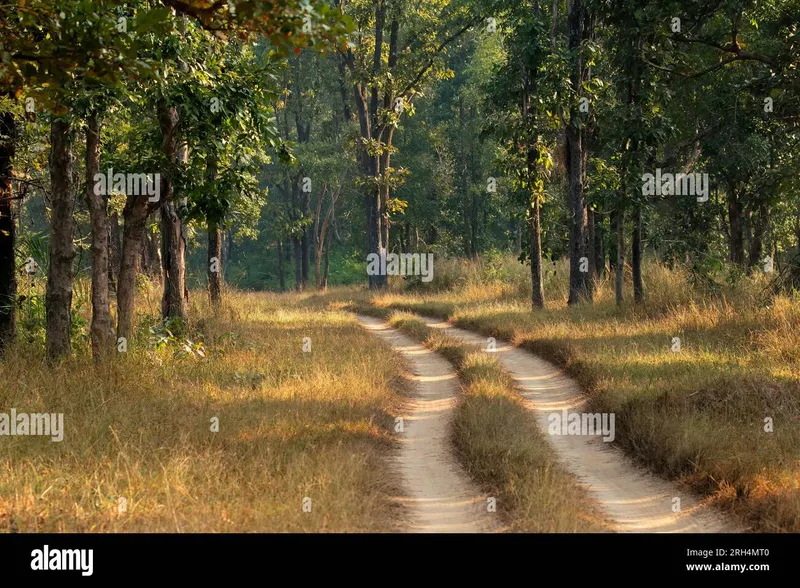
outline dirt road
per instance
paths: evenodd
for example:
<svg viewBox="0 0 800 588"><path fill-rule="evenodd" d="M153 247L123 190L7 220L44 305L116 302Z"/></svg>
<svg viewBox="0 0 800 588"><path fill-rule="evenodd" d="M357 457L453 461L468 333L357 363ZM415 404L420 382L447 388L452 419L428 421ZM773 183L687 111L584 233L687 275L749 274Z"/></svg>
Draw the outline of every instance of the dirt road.
<svg viewBox="0 0 800 588"><path fill-rule="evenodd" d="M549 416L566 409L570 412L582 412L585 400L579 386L552 364L527 351L496 340L496 355L503 366L512 376L527 405L536 415L537 423L552 442L566 468L573 473L605 510L616 531L627 532L741 532L718 511L701 503L691 494L672 483L659 478L632 463L627 457L597 436L573 435L548 435ZM440 319L420 316L429 327L444 329L448 335L483 348L487 348L487 337L452 326Z"/></svg>
<svg viewBox="0 0 800 588"><path fill-rule="evenodd" d="M407 415L403 417L403 433L397 433L402 442L396 464L406 489L406 495L400 498L410 513L408 530L414 532L489 532L498 530L500 524L496 513L487 511L487 499L471 481L455 459L450 440L450 425L459 387L457 375L447 361L407 336L390 327L381 320L361 315L357 318L365 328L387 343L404 357L413 373L410 377L416 394L410 401Z"/></svg>

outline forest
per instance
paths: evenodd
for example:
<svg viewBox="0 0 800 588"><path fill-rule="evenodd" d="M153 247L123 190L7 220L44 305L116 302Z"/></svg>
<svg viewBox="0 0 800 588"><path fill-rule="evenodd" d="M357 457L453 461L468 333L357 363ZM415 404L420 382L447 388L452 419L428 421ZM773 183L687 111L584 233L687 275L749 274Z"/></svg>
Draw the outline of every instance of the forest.
<svg viewBox="0 0 800 588"><path fill-rule="evenodd" d="M598 532L799 532L800 519L800 0L15 0L0 3L0 500L0 529L7 532L431 531ZM452 402L430 423L418 415L433 396ZM33 418L18 421L26 410L53 416L52 429ZM465 495L489 507L463 507ZM453 386L427 382L451 374Z"/></svg>

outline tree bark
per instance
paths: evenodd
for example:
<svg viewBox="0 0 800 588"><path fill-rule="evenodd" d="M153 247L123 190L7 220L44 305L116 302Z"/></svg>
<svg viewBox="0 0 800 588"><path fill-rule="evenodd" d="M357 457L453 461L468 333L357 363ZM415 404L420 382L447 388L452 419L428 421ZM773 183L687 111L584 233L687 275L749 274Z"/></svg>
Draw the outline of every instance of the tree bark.
<svg viewBox="0 0 800 588"><path fill-rule="evenodd" d="M596 228L595 213L591 208L587 208L587 232L586 236L587 242L587 250L589 274L589 280L593 282L598 278L596 243L596 237L595 232Z"/></svg>
<svg viewBox="0 0 800 588"><path fill-rule="evenodd" d="M46 349L48 359L52 361L69 354L71 350L70 332L71 328L72 281L73 277L72 267L75 254L73 243L73 217L74 203L72 167L73 161L72 143L73 139L71 124L63 120L55 120L51 126L51 144L50 167L52 196L51 229L49 252L49 263L46 297Z"/></svg>
<svg viewBox="0 0 800 588"><path fill-rule="evenodd" d="M301 253L301 269L302 289L305 290L308 286L310 279L311 237L309 227L307 224L303 229L300 239ZM308 219L310 214L310 193L303 194L303 203L302 214L304 219Z"/></svg>
<svg viewBox="0 0 800 588"><path fill-rule="evenodd" d="M167 201L161 205L160 211L161 216L162 260L163 276L162 319L175 318L183 320L188 319L185 295L185 242L183 236L183 223L173 202Z"/></svg>
<svg viewBox="0 0 800 588"><path fill-rule="evenodd" d="M302 265L301 242L299 237L293 237L292 240L294 262L295 274L295 289L299 292L303 290L302 269Z"/></svg>
<svg viewBox="0 0 800 588"><path fill-rule="evenodd" d="M756 214L753 220L753 229L749 252L749 269L760 267L763 256L765 241L769 224L769 211L766 203L762 200L759 204Z"/></svg>
<svg viewBox="0 0 800 588"><path fill-rule="evenodd" d="M636 203L633 213L634 216L633 221L632 250L631 254L632 264L634 299L635 303L642 303L644 300L644 290L642 274L642 208L640 203Z"/></svg>
<svg viewBox="0 0 800 588"><path fill-rule="evenodd" d="M208 250L207 254L208 272L208 283L210 300L213 307L218 307L221 302L222 281L221 266L222 261L221 240L221 232L216 221L212 219L207 219L208 235Z"/></svg>
<svg viewBox="0 0 800 588"><path fill-rule="evenodd" d="M98 362L108 357L113 349L114 335L110 311L109 290L109 234L106 195L94 189L94 178L100 167L100 141L101 123L98 115L94 113L87 116L86 141L86 195L90 211L91 225L92 273L92 316L90 330L93 357Z"/></svg>
<svg viewBox="0 0 800 588"><path fill-rule="evenodd" d="M114 212L108 217L109 235L109 288L116 293L119 273L121 264L121 256L122 228L119 221L119 214Z"/></svg>
<svg viewBox="0 0 800 588"><path fill-rule="evenodd" d="M279 276L280 292L286 292L285 271L285 264L283 248L283 240L279 238L277 245L278 267Z"/></svg>
<svg viewBox="0 0 800 588"><path fill-rule="evenodd" d="M604 233L603 214L595 211L594 214L594 242L595 266L598 278L605 276L606 270L605 254L604 241L603 237Z"/></svg>
<svg viewBox="0 0 800 588"><path fill-rule="evenodd" d="M329 273L329 266L331 235L330 232L326 239L324 258L324 266L321 287L322 290L327 290L328 285Z"/></svg>
<svg viewBox="0 0 800 588"><path fill-rule="evenodd" d="M0 117L0 137L6 137L0 140L0 355L4 352L14 340L16 327L17 286L15 257L16 235L16 227L14 222L12 176L17 137L16 122L12 112L1 112Z"/></svg>
<svg viewBox="0 0 800 588"><path fill-rule="evenodd" d="M208 246L207 257L207 271L209 294L211 305L216 308L220 305L222 293L222 239L218 220L207 215ZM209 185L213 185L217 178L217 157L213 154L209 154L206 161L207 173L207 180Z"/></svg>
<svg viewBox="0 0 800 588"><path fill-rule="evenodd" d="M161 215L161 231L163 282L162 315L163 319L172 318L183 320L188 319L185 279L185 232L181 212L175 204L174 182L171 171L162 174L162 184L166 189L162 190L160 211ZM167 107L165 99L161 99L158 104L158 115L162 138L162 152L171 162L186 161L188 157L188 151L185 144L179 145L177 134L179 116L176 107Z"/></svg>
<svg viewBox="0 0 800 588"><path fill-rule="evenodd" d="M133 324L135 309L135 300L136 278L139 267L139 254L145 235L145 228L150 209L146 195L139 195L129 194L126 198L126 203L123 213L124 224L122 233L122 246L119 276L117 287L117 337L124 339L126 343L131 339L133 332Z"/></svg>
<svg viewBox="0 0 800 588"><path fill-rule="evenodd" d="M616 304L621 305L624 300L624 276L625 254L624 221L624 210L618 208L613 214L614 226L616 237L616 251L615 274L615 296Z"/></svg>
<svg viewBox="0 0 800 588"><path fill-rule="evenodd" d="M730 231L729 244L729 260L741 267L744 267L745 256L744 253L744 239L743 210L739 195L732 187L728 196L728 211Z"/></svg>
<svg viewBox="0 0 800 588"><path fill-rule="evenodd" d="M567 163L569 188L568 193L570 216L570 270L568 303L572 305L588 298L590 293L587 287L588 272L580 272L581 260L586 257L586 209L584 196L583 175L584 156L583 133L579 125L580 112L576 103L571 110L569 123L566 128ZM583 38L582 26L584 9L581 0L571 0L568 15L568 45L570 50L575 52L571 69L572 86L580 93L584 77L583 63L580 54L580 48Z"/></svg>
<svg viewBox="0 0 800 588"><path fill-rule="evenodd" d="M529 222L531 253L532 304L532 310L540 309L544 307L544 298L542 268L542 256L541 237L540 214L540 203L538 198L534 198L530 215Z"/></svg>

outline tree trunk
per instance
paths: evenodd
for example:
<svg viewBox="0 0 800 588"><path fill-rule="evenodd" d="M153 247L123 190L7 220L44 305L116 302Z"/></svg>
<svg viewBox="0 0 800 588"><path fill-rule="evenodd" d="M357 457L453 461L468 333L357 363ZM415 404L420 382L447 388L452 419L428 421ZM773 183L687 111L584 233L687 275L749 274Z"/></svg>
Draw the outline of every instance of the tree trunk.
<svg viewBox="0 0 800 588"><path fill-rule="evenodd" d="M74 203L72 167L73 161L72 143L73 137L70 123L63 120L55 120L51 126L51 144L50 167L52 196L51 229L49 252L49 263L46 297L46 346L48 359L56 360L68 354L71 349L70 331L71 325L72 282L73 276L72 267L75 254L73 243L73 215Z"/></svg>
<svg viewBox="0 0 800 588"><path fill-rule="evenodd" d="M768 228L769 216L767 205L762 199L758 206L757 212L753 221L753 231L749 251L749 269L759 267L763 258L764 244Z"/></svg>
<svg viewBox="0 0 800 588"><path fill-rule="evenodd" d="M122 228L119 221L119 216L117 212L113 212L108 219L109 233L109 287L116 293L118 279L121 263Z"/></svg>
<svg viewBox="0 0 800 588"><path fill-rule="evenodd" d="M730 229L729 246L729 257L730 261L744 268L744 239L743 210L739 195L733 188L728 195L728 212Z"/></svg>
<svg viewBox="0 0 800 588"><path fill-rule="evenodd" d="M616 235L615 289L615 294L616 304L621 304L624 300L624 276L625 254L624 223L624 210L618 209L613 213L614 227Z"/></svg>
<svg viewBox="0 0 800 588"><path fill-rule="evenodd" d="M597 272L597 276L601 277L605 276L606 269L604 243L603 235L604 231L603 219L604 215L595 211L594 216L594 246L595 262L594 264Z"/></svg>
<svg viewBox="0 0 800 588"><path fill-rule="evenodd" d="M280 292L286 292L285 273L285 264L283 248L283 240L279 238L277 245L278 265Z"/></svg>
<svg viewBox="0 0 800 588"><path fill-rule="evenodd" d="M122 247L119 276L117 287L117 337L124 339L126 343L131 339L133 332L133 324L135 309L135 300L136 280L138 269L139 252L145 237L145 228L148 215L150 211L146 195L139 195L129 194L126 199L126 203L123 213L124 224L122 239Z"/></svg>
<svg viewBox="0 0 800 588"><path fill-rule="evenodd" d="M207 258L207 271L209 294L210 300L212 307L217 307L221 304L222 284L222 242L221 233L218 220L207 216L208 245ZM210 186L216 182L217 176L217 168L218 164L216 154L210 153L207 157L206 162L207 180Z"/></svg>
<svg viewBox="0 0 800 588"><path fill-rule="evenodd" d="M634 209L633 215L632 254L631 252L634 296L635 303L642 303L644 300L644 291L642 275L642 213L641 204L637 203Z"/></svg>
<svg viewBox="0 0 800 588"><path fill-rule="evenodd" d="M12 171L17 138L16 123L13 113L3 111L0 115L0 137L6 137L0 140L0 355L4 352L14 339L16 324L17 288L15 255L16 237L13 207Z"/></svg>
<svg viewBox="0 0 800 588"><path fill-rule="evenodd" d="M541 229L540 222L540 203L538 197L535 196L530 214L529 222L531 253L532 304L532 310L540 309L544 307L544 296L543 287L542 264Z"/></svg>
<svg viewBox="0 0 800 588"><path fill-rule="evenodd" d="M108 357L113 348L114 341L109 298L109 229L107 219L107 210L106 195L94 189L94 178L100 167L100 137L101 125L98 115L92 114L87 118L86 141L86 194L90 212L91 224L92 272L92 316L90 330L93 357L97 362Z"/></svg>
<svg viewBox="0 0 800 588"><path fill-rule="evenodd" d="M587 232L586 236L587 242L587 250L589 274L589 281L594 282L598 276L596 243L596 237L595 232L596 228L595 213L591 208L587 208Z"/></svg>
<svg viewBox="0 0 800 588"><path fill-rule="evenodd" d="M173 202L167 201L162 204L160 209L161 217L162 259L163 276L162 319L175 318L183 320L187 320L187 309L185 301L185 242L183 236L183 223Z"/></svg>
<svg viewBox="0 0 800 588"><path fill-rule="evenodd" d="M218 307L221 302L222 281L221 266L221 258L222 254L221 247L221 232L216 221L209 219L207 220L208 232L208 250L207 254L208 270L208 283L210 300L213 307Z"/></svg>
<svg viewBox="0 0 800 588"><path fill-rule="evenodd" d="M325 247L324 260L324 267L322 281L322 290L326 290L328 286L329 270L329 261L330 249L331 237L329 233Z"/></svg>
<svg viewBox="0 0 800 588"><path fill-rule="evenodd" d="M301 242L299 237L292 237L292 241L295 273L295 289L299 292L303 290L302 269L302 265Z"/></svg>
<svg viewBox="0 0 800 588"><path fill-rule="evenodd" d="M305 290L308 286L310 279L311 238L311 237L308 225L304 229L300 239L301 251L301 269L302 289ZM305 209L304 210L304 218L308 218Z"/></svg>
<svg viewBox="0 0 800 588"><path fill-rule="evenodd" d="M584 197L583 174L584 153L583 134L578 120L581 115L576 104L571 110L570 119L566 129L567 163L569 188L568 193L570 216L570 253L569 304L575 304L589 297L587 286L588 272L580 272L582 258L586 258L586 209ZM580 89L584 78L583 64L580 55L580 48L583 38L583 11L582 0L571 0L568 16L568 45L570 50L576 52L571 65L571 78L573 88Z"/></svg>
<svg viewBox="0 0 800 588"><path fill-rule="evenodd" d="M161 219L160 225L161 229L163 281L162 314L163 319L171 318L187 320L186 288L185 283L185 235L183 221L174 202L174 182L170 172L162 173L162 184L166 189L162 190L160 207ZM162 97L158 104L158 115L162 138L162 151L172 162L186 161L188 154L186 144L178 145L177 130L179 118L176 107L167 107L166 102Z"/></svg>

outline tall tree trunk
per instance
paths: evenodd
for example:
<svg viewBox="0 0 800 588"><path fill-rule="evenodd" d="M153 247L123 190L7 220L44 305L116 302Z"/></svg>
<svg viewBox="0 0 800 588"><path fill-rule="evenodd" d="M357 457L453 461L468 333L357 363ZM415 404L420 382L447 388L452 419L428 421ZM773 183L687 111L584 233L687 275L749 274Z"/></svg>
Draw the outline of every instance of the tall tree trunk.
<svg viewBox="0 0 800 588"><path fill-rule="evenodd" d="M360 128L360 134L365 144L380 136L377 118L379 91L378 84L371 86L368 104L366 84L357 81L354 85L354 96ZM380 189L375 186L367 186L364 197L365 199L367 254L382 254L381 207L380 201L381 197ZM372 71L374 76L378 76L382 64L383 34L387 7L383 1L374 2L375 16L375 40L372 59ZM359 151L359 156L362 167L363 178L375 178L378 173L378 157L369 153L363 146ZM381 288L387 283L384 276L371 274L368 278L370 289Z"/></svg>
<svg viewBox="0 0 800 588"><path fill-rule="evenodd" d="M587 208L587 232L586 236L587 242L587 250L589 274L589 279L592 283L598 278L596 243L596 237L595 232L596 228L595 213L591 208Z"/></svg>
<svg viewBox="0 0 800 588"><path fill-rule="evenodd" d="M598 277L604 277L606 271L605 252L603 234L604 236L604 228L603 221L604 215L595 211L594 216L594 242L595 264L594 262Z"/></svg>
<svg viewBox="0 0 800 588"><path fill-rule="evenodd" d="M575 304L587 298L590 293L587 287L588 272L581 272L582 259L586 257L586 208L584 196L583 175L584 152L583 135L579 120L581 115L577 104L572 107L566 133L568 180L569 187L568 192L570 215L570 253L569 304ZM580 52L580 48L583 38L583 30L582 26L584 13L582 0L571 0L568 13L568 48L575 53L571 67L572 86L580 93L584 77L584 70Z"/></svg>
<svg viewBox="0 0 800 588"><path fill-rule="evenodd" d="M185 271L185 233L180 211L173 201L175 197L172 170L162 174L166 189L162 190L160 211L161 215L161 229L163 279L162 318L175 318L186 320L188 315L186 300ZM162 138L162 151L172 162L185 161L188 157L187 146L178 144L177 129L179 118L176 107L167 107L166 102L162 97L158 104L158 115Z"/></svg>
<svg viewBox="0 0 800 588"><path fill-rule="evenodd" d="M544 307L544 300L542 266L541 228L540 223L540 202L538 197L535 197L532 204L529 220L531 255L532 302L532 310L540 309Z"/></svg>
<svg viewBox="0 0 800 588"><path fill-rule="evenodd" d="M100 137L101 125L98 114L88 115L86 133L86 194L90 212L91 224L92 274L92 316L90 330L93 357L98 362L108 357L113 349L114 339L113 328L110 311L109 290L109 229L108 225L106 195L94 189L94 178L100 167Z"/></svg>
<svg viewBox="0 0 800 588"><path fill-rule="evenodd" d="M322 279L322 290L326 290L328 286L329 272L329 262L330 252L331 236L330 231L326 239L324 258L324 267Z"/></svg>
<svg viewBox="0 0 800 588"><path fill-rule="evenodd" d="M343 122L348 123L353 120L353 115L348 97L346 77L346 64L343 56L340 56L338 63L339 73L339 86L342 104Z"/></svg>
<svg viewBox="0 0 800 588"><path fill-rule="evenodd" d="M136 279L139 267L139 254L145 235L145 230L149 209L147 195L140 195L128 194L126 200L126 204L123 213L124 224L122 234L122 246L119 276L117 287L117 337L129 342L133 333L133 324L135 309L135 301Z"/></svg>
<svg viewBox="0 0 800 588"><path fill-rule="evenodd" d="M283 248L283 239L279 239L277 243L278 267L279 276L280 292L286 292L285 271L285 264Z"/></svg>
<svg viewBox="0 0 800 588"><path fill-rule="evenodd" d="M0 355L4 352L14 339L16 327L17 286L15 252L16 227L14 220L12 179L13 163L17 138L16 123L13 113L3 111L0 115Z"/></svg>
<svg viewBox="0 0 800 588"><path fill-rule="evenodd" d="M300 240L301 250L301 267L302 289L305 290L308 286L310 279L311 237L310 231L307 225L303 230ZM304 218L308 218L308 212L304 204L303 215Z"/></svg>
<svg viewBox="0 0 800 588"><path fill-rule="evenodd" d="M730 229L729 246L729 260L743 268L745 259L744 250L744 235L743 210L740 198L738 192L732 188L728 196L728 212Z"/></svg>
<svg viewBox="0 0 800 588"><path fill-rule="evenodd" d="M71 325L72 282L73 276L72 266L75 254L73 243L73 217L74 203L72 167L73 161L72 143L73 137L70 123L63 120L55 120L51 126L51 144L50 167L52 196L51 229L49 252L50 263L48 273L46 299L46 347L48 360L56 360L70 353L71 349L70 331Z"/></svg>
<svg viewBox="0 0 800 588"><path fill-rule="evenodd" d="M295 289L299 292L303 290L302 269L302 265L301 242L299 237L292 237L292 241L295 273Z"/></svg>
<svg viewBox="0 0 800 588"><path fill-rule="evenodd" d="M623 209L619 208L613 212L614 229L616 236L616 251L615 274L615 296L616 304L621 304L624 300L624 277L625 255L624 220L625 215Z"/></svg>
<svg viewBox="0 0 800 588"><path fill-rule="evenodd" d="M216 221L212 219L207 219L208 235L208 249L207 254L209 295L212 306L217 307L221 302L222 280L221 266L222 262L221 237L221 232Z"/></svg>
<svg viewBox="0 0 800 588"><path fill-rule="evenodd" d="M208 245L207 258L207 271L209 294L210 300L212 307L218 307L221 302L222 284L222 242L221 233L217 219L212 218L207 216ZM216 182L217 176L217 157L213 154L209 154L206 161L207 173L207 180L210 186Z"/></svg>
<svg viewBox="0 0 800 588"><path fill-rule="evenodd" d="M642 303L644 300L644 289L642 275L642 208L641 203L636 203L633 213L632 253L631 253L634 297L635 303Z"/></svg>
<svg viewBox="0 0 800 588"><path fill-rule="evenodd" d="M122 228L119 221L119 214L114 212L108 217L109 235L109 286L116 294L119 272L120 272L121 260Z"/></svg>
<svg viewBox="0 0 800 588"><path fill-rule="evenodd" d="M753 229L749 252L749 269L760 267L764 254L764 244L768 228L769 218L769 214L767 204L763 200L759 202L756 214L753 220Z"/></svg>
<svg viewBox="0 0 800 588"><path fill-rule="evenodd" d="M188 319L185 295L185 242L183 236L183 223L173 202L167 201L162 204L160 209L161 217L162 261L163 274L164 278L162 304L162 316L165 319L169 318Z"/></svg>

